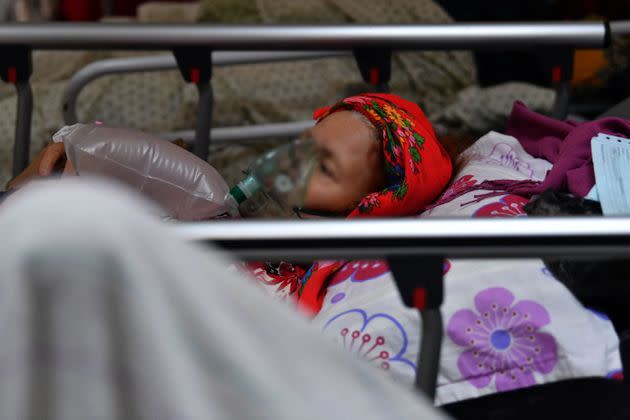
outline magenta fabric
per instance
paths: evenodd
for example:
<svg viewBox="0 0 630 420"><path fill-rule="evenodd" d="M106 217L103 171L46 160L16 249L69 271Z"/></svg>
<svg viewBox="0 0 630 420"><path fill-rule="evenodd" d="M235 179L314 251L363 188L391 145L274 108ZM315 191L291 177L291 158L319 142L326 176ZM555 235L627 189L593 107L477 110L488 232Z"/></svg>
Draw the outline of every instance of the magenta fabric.
<svg viewBox="0 0 630 420"><path fill-rule="evenodd" d="M512 194L528 198L541 193L549 189L561 192L567 192L580 197L585 197L595 184L595 180L590 142L599 133L610 134L630 139L630 120L610 117L588 122L560 121L530 110L521 101L516 101L507 122L505 134L516 138L523 147L525 151L534 157L548 160L553 166L543 181L527 180L520 181L505 179L484 180L483 182L461 189L439 200L428 208L447 203L470 191L487 191L476 195L471 201L461 205L480 201L489 197Z"/></svg>
<svg viewBox="0 0 630 420"><path fill-rule="evenodd" d="M505 134L515 137L529 154L537 158L541 158L553 163L553 167L542 182L538 184L522 185L518 189L518 194L530 196L541 193L548 189L567 192L582 197L586 196L595 184L595 179L591 151L591 139L599 133L612 134L630 139L630 121L624 119L611 117L588 122L578 123L571 121L560 121L537 113L530 110L520 101L516 101L508 120Z"/></svg>

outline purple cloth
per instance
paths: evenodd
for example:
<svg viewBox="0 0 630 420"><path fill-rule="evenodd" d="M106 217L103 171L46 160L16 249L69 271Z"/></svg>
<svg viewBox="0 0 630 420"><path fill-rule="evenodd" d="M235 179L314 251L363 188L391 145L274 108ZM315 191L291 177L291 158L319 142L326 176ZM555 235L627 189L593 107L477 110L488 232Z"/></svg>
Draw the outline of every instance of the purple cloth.
<svg viewBox="0 0 630 420"><path fill-rule="evenodd" d="M520 101L516 101L507 122L506 134L515 137L529 154L537 158L541 158L553 163L553 167L541 183L514 185L510 188L510 192L530 197L549 189L566 192L582 197L586 196L595 184L595 179L591 151L591 139L599 133L611 134L630 139L630 121L624 119L611 117L599 119L591 122L578 123L571 121L560 121L537 113L530 110Z"/></svg>

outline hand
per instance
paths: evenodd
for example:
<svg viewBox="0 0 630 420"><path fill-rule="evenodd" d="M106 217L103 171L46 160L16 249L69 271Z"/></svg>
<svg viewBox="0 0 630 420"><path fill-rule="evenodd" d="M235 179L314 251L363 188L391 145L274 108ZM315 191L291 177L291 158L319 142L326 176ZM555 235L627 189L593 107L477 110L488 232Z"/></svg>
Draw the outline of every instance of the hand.
<svg viewBox="0 0 630 420"><path fill-rule="evenodd" d="M7 183L7 190L19 188L32 179L49 176L54 172L63 169L63 176L75 174L71 163L67 160L63 143L53 143L44 148L22 173Z"/></svg>

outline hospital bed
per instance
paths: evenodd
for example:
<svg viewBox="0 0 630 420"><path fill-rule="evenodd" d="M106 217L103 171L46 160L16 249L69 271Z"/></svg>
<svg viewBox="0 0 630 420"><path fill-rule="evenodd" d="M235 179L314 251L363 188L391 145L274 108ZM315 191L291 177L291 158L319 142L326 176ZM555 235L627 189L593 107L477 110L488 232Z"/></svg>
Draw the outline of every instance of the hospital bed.
<svg viewBox="0 0 630 420"><path fill-rule="evenodd" d="M31 69L31 50L39 49L171 49L185 80L198 86L199 97L195 135L195 154L206 158L210 139L210 121L206 116L212 113L213 94L211 86L212 64L209 58L213 52L232 50L313 51L327 50L351 51L356 58L364 80L385 91L391 72L391 51L396 50L421 50L467 49L482 50L529 49L545 49L555 64L552 79L557 85L558 93L553 115L560 118L566 115L573 50L579 48L604 48L610 42L610 27L606 22L562 23L462 24L400 25L316 25L312 26L284 25L156 25L88 23L82 24L5 24L0 27L0 47L3 51L0 62L0 75L4 80L15 84L18 96L16 130L13 164L14 175L25 167L28 160L32 98L29 80Z"/></svg>
<svg viewBox="0 0 630 420"><path fill-rule="evenodd" d="M279 258L285 260L368 259L383 258L387 259L404 302L411 307L416 307L413 297L420 289L426 296L426 305L420 309L422 326L418 366L423 366L416 379L416 386L430 396L434 396L439 364L440 350L443 332L439 307L442 301L442 265L445 258L512 258L587 257L591 259L625 257L630 254L630 218L573 218L534 219L521 218L501 219L444 219L402 220L306 221L257 221L191 223L173 227L176 233L187 240L218 245L241 259L254 260Z"/></svg>
<svg viewBox="0 0 630 420"><path fill-rule="evenodd" d="M64 121L68 125L77 122L76 103L80 92L92 81L103 76L136 72L150 72L177 69L177 61L171 56L161 56L103 60L92 63L82 69L69 81L63 98ZM266 51L232 52L220 51L211 55L214 68L230 65L264 63L345 56L351 56L353 51L306 51L288 52ZM210 132L214 143L237 139L243 141L294 136L313 123L309 121L303 121L299 123L292 122L284 124L260 125L256 127L237 127L223 128ZM553 47L541 57L543 62L551 62L556 65L556 70L562 70L551 77L557 91L556 102L553 108L553 115L558 118L566 117L569 101L569 82L572 72L572 49L564 49L564 47ZM388 53L380 50L365 63L365 54L359 56L355 48L354 52L365 80L370 82L370 69L364 69L365 65L378 64L379 69L389 73L387 62L389 60ZM195 131L179 131L174 133L162 133L161 135L168 139L180 138L189 141L194 141ZM448 49L448 46L429 46L418 46L417 49ZM504 49L526 48L527 39L522 42ZM485 49L494 47L477 45L473 49ZM458 43L465 42L465 36ZM538 45L535 41L531 45Z"/></svg>
<svg viewBox="0 0 630 420"><path fill-rule="evenodd" d="M257 138L298 133L310 122L209 130L213 101L211 82L212 66L249 62L312 58L327 55L354 54L365 81L385 90L389 79L391 51L401 49L473 49L477 50L544 49L557 61L551 77L558 90L553 116L566 117L573 51L580 48L604 48L610 43L611 27L617 34L630 33L630 22L604 23L549 23L350 26L328 25L309 26L201 25L61 24L0 24L0 74L4 80L15 84L18 94L18 107L14 156L14 172L19 172L27 164L32 103L29 81L31 67L30 54L33 49L172 49L174 57L153 57L119 61L111 60L88 66L72 80L64 100L64 115L67 123L76 122L76 97L86 83L104 74L179 68L185 80L198 85L199 101L194 139L196 155L206 158L211 135L224 141L244 137ZM416 385L430 396L434 396L443 328L439 308L442 298L442 260L448 257L461 257L622 256L630 253L630 218L589 220L588 224L573 218L548 222L536 220L452 220L396 221L265 222L197 223L174 227L186 239L216 243L241 258L281 258L285 259L347 257L360 258L387 257L406 304L421 310L423 323L420 358L423 368L417 378ZM411 257L426 259L427 275L422 285L409 272ZM413 298L419 289L427 296L421 308Z"/></svg>

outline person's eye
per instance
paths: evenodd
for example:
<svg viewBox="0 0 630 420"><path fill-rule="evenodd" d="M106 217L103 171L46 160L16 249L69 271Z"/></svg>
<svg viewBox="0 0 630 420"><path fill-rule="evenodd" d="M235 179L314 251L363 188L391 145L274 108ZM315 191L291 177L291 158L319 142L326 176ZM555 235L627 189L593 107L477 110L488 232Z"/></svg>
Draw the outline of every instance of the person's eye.
<svg viewBox="0 0 630 420"><path fill-rule="evenodd" d="M320 167L320 171L325 175L328 177L333 178L333 174L329 167L326 163L322 161L319 165Z"/></svg>

